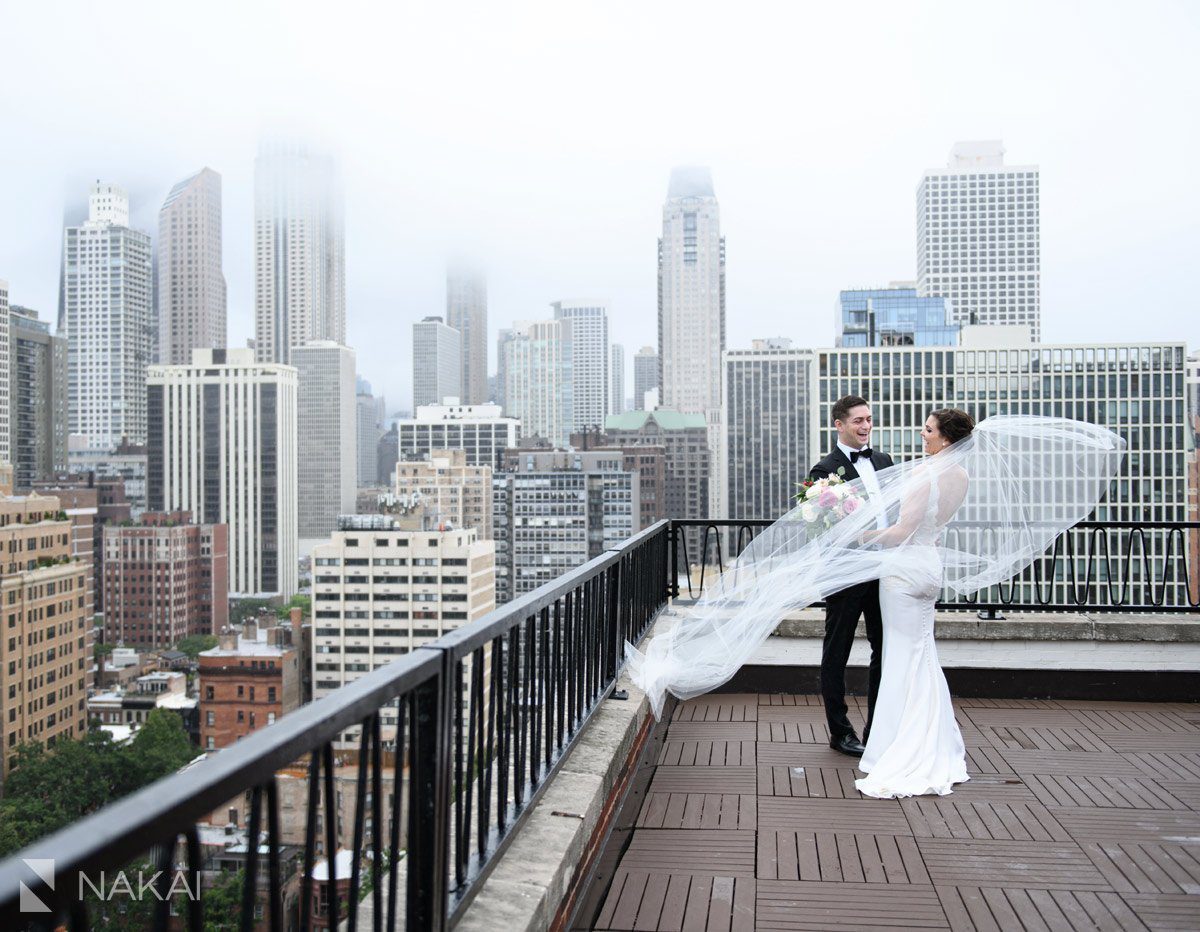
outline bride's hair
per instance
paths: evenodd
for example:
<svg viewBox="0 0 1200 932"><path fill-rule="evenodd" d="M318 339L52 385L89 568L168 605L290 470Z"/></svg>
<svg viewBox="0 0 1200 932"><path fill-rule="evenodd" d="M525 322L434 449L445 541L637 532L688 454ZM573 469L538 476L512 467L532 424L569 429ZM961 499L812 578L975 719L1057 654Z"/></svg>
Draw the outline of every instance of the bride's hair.
<svg viewBox="0 0 1200 932"><path fill-rule="evenodd" d="M937 421L939 433L950 443L955 443L965 438L971 434L975 425L974 419L966 412L959 409L945 408L932 411L931 416Z"/></svg>

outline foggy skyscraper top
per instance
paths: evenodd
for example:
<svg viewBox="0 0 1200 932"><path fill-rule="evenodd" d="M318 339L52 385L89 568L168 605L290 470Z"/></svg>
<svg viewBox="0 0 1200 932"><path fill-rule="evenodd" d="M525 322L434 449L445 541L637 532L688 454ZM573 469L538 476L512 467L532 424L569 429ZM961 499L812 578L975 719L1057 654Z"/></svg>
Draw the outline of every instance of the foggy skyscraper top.
<svg viewBox="0 0 1200 932"><path fill-rule="evenodd" d="M257 360L289 363L291 348L313 340L327 340L345 344L345 263L342 192L333 156L302 141L263 141L255 165L255 343Z"/></svg>

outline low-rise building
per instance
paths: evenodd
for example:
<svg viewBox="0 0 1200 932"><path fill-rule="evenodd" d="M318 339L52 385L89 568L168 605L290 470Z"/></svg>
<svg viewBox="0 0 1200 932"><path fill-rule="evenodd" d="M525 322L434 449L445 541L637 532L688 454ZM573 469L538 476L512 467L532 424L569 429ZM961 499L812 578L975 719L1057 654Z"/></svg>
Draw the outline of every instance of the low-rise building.
<svg viewBox="0 0 1200 932"><path fill-rule="evenodd" d="M206 750L225 748L257 729L273 724L279 717L300 706L302 693L301 652L293 642L293 625L284 623L265 628L253 621L245 623L241 631L221 632L218 646L200 653L198 671L201 719L200 727L201 745Z"/></svg>
<svg viewBox="0 0 1200 932"><path fill-rule="evenodd" d="M434 518L438 524L448 527L476 529L479 540L490 540L492 536L492 468L488 465L469 465L465 450L434 450L425 458L398 462L395 469L395 493L402 501L418 494L424 504L426 513Z"/></svg>
<svg viewBox="0 0 1200 932"><path fill-rule="evenodd" d="M198 743L199 737L198 700L186 693L186 677L184 673L159 671L137 677L130 688L120 686L93 694L87 701L88 719L111 733L116 741L125 737L125 728L133 735L144 725L152 711L158 708L169 709L180 716L185 729L193 743Z"/></svg>

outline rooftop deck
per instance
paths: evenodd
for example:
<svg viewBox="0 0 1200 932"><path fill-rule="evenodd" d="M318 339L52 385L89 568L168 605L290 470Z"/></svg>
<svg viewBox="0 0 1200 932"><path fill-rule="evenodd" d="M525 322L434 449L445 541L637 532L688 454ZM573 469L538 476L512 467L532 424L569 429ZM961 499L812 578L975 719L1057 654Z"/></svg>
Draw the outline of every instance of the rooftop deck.
<svg viewBox="0 0 1200 932"><path fill-rule="evenodd" d="M608 930L720 930L949 929L959 930L1200 929L1200 704L965 699L956 702L972 779L949 796L877 801L856 793L854 761L831 750L819 695L717 694L679 704L669 724L628 846L619 860L594 928Z"/></svg>

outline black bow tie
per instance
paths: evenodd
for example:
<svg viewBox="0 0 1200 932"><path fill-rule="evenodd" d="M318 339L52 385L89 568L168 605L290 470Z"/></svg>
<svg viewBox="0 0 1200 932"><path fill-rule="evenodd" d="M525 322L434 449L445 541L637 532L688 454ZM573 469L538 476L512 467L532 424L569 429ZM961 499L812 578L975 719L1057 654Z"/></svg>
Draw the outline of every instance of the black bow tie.
<svg viewBox="0 0 1200 932"><path fill-rule="evenodd" d="M873 453L872 448L867 447L860 450L851 452L850 456L850 460L852 464L856 462L861 458L870 461Z"/></svg>

